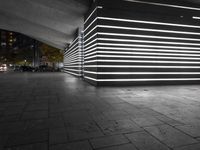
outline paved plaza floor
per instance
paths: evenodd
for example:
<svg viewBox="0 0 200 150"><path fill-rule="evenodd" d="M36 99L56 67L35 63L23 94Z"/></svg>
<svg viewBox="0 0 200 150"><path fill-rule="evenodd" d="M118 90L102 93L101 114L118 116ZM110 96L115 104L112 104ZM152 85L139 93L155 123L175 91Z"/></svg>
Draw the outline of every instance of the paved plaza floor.
<svg viewBox="0 0 200 150"><path fill-rule="evenodd" d="M0 150L200 150L200 85L158 86L106 87L94 87L83 81L70 75L62 73L0 73Z"/></svg>

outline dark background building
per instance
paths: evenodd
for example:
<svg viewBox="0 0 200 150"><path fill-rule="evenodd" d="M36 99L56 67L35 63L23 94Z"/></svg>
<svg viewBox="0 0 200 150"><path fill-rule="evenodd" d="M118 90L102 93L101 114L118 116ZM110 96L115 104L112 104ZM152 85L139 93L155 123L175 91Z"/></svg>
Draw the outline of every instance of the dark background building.
<svg viewBox="0 0 200 150"><path fill-rule="evenodd" d="M39 56L38 45L41 43L34 39L19 33L13 32L12 31L0 30L0 54L1 62L14 64L17 63L23 63L23 61L27 63L34 65L32 66L39 65Z"/></svg>

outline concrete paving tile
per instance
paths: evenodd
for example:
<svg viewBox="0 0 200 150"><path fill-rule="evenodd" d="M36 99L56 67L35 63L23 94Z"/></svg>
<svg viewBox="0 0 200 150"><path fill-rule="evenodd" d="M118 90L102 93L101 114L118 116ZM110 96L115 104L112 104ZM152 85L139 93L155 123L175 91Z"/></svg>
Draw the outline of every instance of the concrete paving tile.
<svg viewBox="0 0 200 150"><path fill-rule="evenodd" d="M140 150L169 150L169 148L165 145L163 144L152 136L146 132L138 132L134 133L126 134L126 137Z"/></svg>
<svg viewBox="0 0 200 150"><path fill-rule="evenodd" d="M24 122L18 121L19 122L14 122L4 123L0 123L0 136L1 134L5 135L19 133L23 131L24 131L24 124L25 126Z"/></svg>
<svg viewBox="0 0 200 150"><path fill-rule="evenodd" d="M5 115L14 115L21 114L24 108L24 106L20 106L19 105L15 106L9 106L5 109L4 114Z"/></svg>
<svg viewBox="0 0 200 150"><path fill-rule="evenodd" d="M47 142L48 140L48 130L41 130L43 131L39 131L35 132L37 131L30 132L28 131L22 132L18 134L13 135L9 137L7 143L6 142L6 147L16 146L21 145L25 145L34 143L38 143Z"/></svg>
<svg viewBox="0 0 200 150"><path fill-rule="evenodd" d="M199 85L157 86L112 87L107 87L97 88L75 78L67 74L59 73L12 73L4 75L0 74L0 85L5 88L2 92L0 89L0 136L6 136L10 139L16 138L16 144L24 145L41 142L49 142L48 130L51 130L51 137L59 137L51 139L52 143L63 143L56 147L66 149L68 141L63 140L65 136L62 131L56 131L56 129L66 129L67 136L71 138L71 141L89 139L94 139L104 137L110 135L115 135L123 133L132 134L136 134L138 127L137 122L141 127L154 126L148 133L163 143L166 143L172 147L180 147L200 141L198 127L200 126L199 115L200 106ZM47 130L47 134L44 141L34 139L42 139L38 132L43 130ZM128 144L111 145L105 148L115 149L119 149ZM160 125L160 121L173 127L164 127L157 129ZM146 137L138 136L138 140L150 140L149 136ZM135 119L132 125L128 120ZM192 141L190 136L196 137ZM74 149L79 149L85 146L81 146ZM27 140L22 137L23 134ZM157 119L149 119L153 117ZM62 142L67 142L66 145ZM146 118L144 119L137 119L139 118ZM17 145L11 145L13 147ZM25 134L25 132L30 134ZM28 135L31 137L26 137Z"/></svg>
<svg viewBox="0 0 200 150"><path fill-rule="evenodd" d="M173 149L175 150L199 150L200 148L200 144L192 144L194 145L189 145L178 148Z"/></svg>
<svg viewBox="0 0 200 150"><path fill-rule="evenodd" d="M113 136L106 136L98 138L91 139L90 141L94 149L107 147L112 146L125 144L130 142L122 135L115 135Z"/></svg>
<svg viewBox="0 0 200 150"><path fill-rule="evenodd" d="M5 145L6 145L6 143L9 137L8 135L2 135L1 133L0 138L0 150L2 149L3 150Z"/></svg>
<svg viewBox="0 0 200 150"><path fill-rule="evenodd" d="M92 150L92 148L89 143L88 141L82 141L80 142L76 142L72 143L62 144L54 145L50 146L50 150Z"/></svg>
<svg viewBox="0 0 200 150"><path fill-rule="evenodd" d="M87 139L95 137L98 137L103 136L103 132L100 129L95 123L96 122L86 122L82 124L69 124L66 129L67 129L67 134L69 138L69 141L73 141Z"/></svg>
<svg viewBox="0 0 200 150"><path fill-rule="evenodd" d="M14 147L16 146L12 147L10 147L3 149L6 150L48 150L48 144L46 143L33 143L35 144L31 144L18 146Z"/></svg>
<svg viewBox="0 0 200 150"><path fill-rule="evenodd" d="M26 120L25 125L26 130L30 130L32 131L37 130L48 129L61 128L65 126L64 124L64 120L63 122L62 118L53 117L53 118L40 119L34 120Z"/></svg>
<svg viewBox="0 0 200 150"><path fill-rule="evenodd" d="M4 123L15 122L19 121L20 117L20 114L16 114L18 115L5 115L1 117L0 118L0 123Z"/></svg>
<svg viewBox="0 0 200 150"><path fill-rule="evenodd" d="M184 146L182 145L197 143L197 140L196 140L180 131L168 125L159 125L161 126L145 127L145 131L146 129L150 134L154 136L161 141L170 147L175 147Z"/></svg>
<svg viewBox="0 0 200 150"><path fill-rule="evenodd" d="M163 115L164 116L160 115L162 116L156 116L154 117L162 121L167 124L171 125L172 126L176 126L183 125L185 124L179 121L175 120Z"/></svg>
<svg viewBox="0 0 200 150"><path fill-rule="evenodd" d="M41 119L48 118L48 111L31 111L27 112L28 111L24 112L22 116L22 120L28 120Z"/></svg>
<svg viewBox="0 0 200 150"><path fill-rule="evenodd" d="M101 150L137 150L135 146L131 144L122 144L124 145L113 146L105 148L98 149Z"/></svg>
<svg viewBox="0 0 200 150"><path fill-rule="evenodd" d="M189 125L185 125L183 126L176 126L176 128L180 130L193 137L200 137L200 125L198 126Z"/></svg>
<svg viewBox="0 0 200 150"><path fill-rule="evenodd" d="M32 103L26 106L25 111L35 111L44 110L48 110L48 104L44 102L40 102L42 103Z"/></svg>
<svg viewBox="0 0 200 150"><path fill-rule="evenodd" d="M136 118L130 119L140 126L143 127L151 126L160 125L164 124L165 123L155 118L151 117L146 117L144 118Z"/></svg>
<svg viewBox="0 0 200 150"><path fill-rule="evenodd" d="M50 129L49 132L49 143L50 145L59 144L67 143L68 141L67 133L65 128L57 128L53 129Z"/></svg>
<svg viewBox="0 0 200 150"><path fill-rule="evenodd" d="M104 133L108 135L121 133L126 133L131 132L142 131L143 129L141 128L132 121L128 119L124 119L122 120L114 120L116 121L103 120L96 123L101 127L101 128Z"/></svg>

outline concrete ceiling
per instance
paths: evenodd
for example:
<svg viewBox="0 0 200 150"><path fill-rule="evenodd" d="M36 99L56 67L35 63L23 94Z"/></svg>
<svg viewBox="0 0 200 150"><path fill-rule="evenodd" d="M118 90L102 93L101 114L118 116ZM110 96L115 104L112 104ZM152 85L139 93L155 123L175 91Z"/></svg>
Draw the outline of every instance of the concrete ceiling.
<svg viewBox="0 0 200 150"><path fill-rule="evenodd" d="M22 33L38 40L60 49L64 49L68 43L69 43L73 40L75 32L77 28L82 26L83 24L84 15L87 11L92 0L0 0L0 29L10 30L17 32ZM187 0L190 2L200 3L200 0Z"/></svg>
<svg viewBox="0 0 200 150"><path fill-rule="evenodd" d="M89 0L0 0L0 29L10 30L13 31L25 34L38 40L58 48L63 49L66 45L66 44L71 42L74 37L72 37L77 28L83 26L83 21L84 15L87 11L89 6Z"/></svg>

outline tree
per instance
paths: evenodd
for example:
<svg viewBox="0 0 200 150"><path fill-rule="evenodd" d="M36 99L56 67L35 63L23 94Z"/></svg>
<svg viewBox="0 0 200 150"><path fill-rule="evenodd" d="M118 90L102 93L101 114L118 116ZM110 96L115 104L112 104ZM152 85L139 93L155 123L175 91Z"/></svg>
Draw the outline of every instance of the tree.
<svg viewBox="0 0 200 150"><path fill-rule="evenodd" d="M41 44L40 47L41 52L43 56L46 56L49 62L54 63L62 62L63 60L63 55L62 51L58 49L53 47L46 44Z"/></svg>
<svg viewBox="0 0 200 150"><path fill-rule="evenodd" d="M15 50L13 49L1 56L1 59L5 58L4 59L6 63L8 63L20 65L24 65L26 63L26 65L30 65L32 64L33 56L33 50L29 48L25 48L23 49L19 49ZM26 59L26 62L25 61Z"/></svg>

